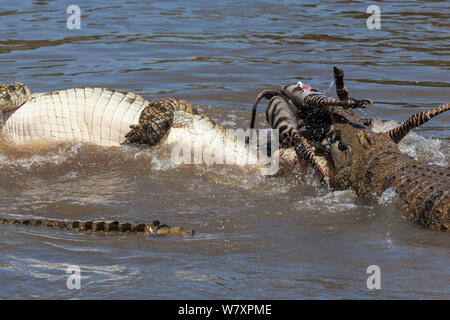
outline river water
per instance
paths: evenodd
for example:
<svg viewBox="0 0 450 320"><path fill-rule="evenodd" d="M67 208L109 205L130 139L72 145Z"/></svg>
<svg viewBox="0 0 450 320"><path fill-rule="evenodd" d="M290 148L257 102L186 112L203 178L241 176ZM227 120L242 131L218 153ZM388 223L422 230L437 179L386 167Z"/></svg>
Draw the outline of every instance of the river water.
<svg viewBox="0 0 450 320"><path fill-rule="evenodd" d="M0 137L0 212L2 216L89 220L97 219L146 222L158 219L165 223L196 229L195 238L151 238L134 235L88 235L52 229L0 225L0 298L171 299L238 298L253 299L395 298L450 299L450 239L447 233L431 232L412 225L401 217L393 199L387 195L374 204L358 199L351 191L329 192L321 188L311 172L294 171L287 175L267 177L231 166L175 165L169 161L167 147L157 147L147 150L107 148L75 143L17 146ZM86 86L117 88L138 93L150 99L171 96L180 97L201 106L201 111L228 127L245 128L249 123L251 105L258 91L291 83L299 79L333 96L332 64L343 66L351 95L359 98L370 97L376 104L361 116L403 121L413 113L450 101L449 52L450 10L446 1L378 1L381 11L381 29L367 29L366 24L368 3L360 1L160 1L4 1L0 13L0 82L24 81L35 92ZM402 150L424 161L449 166L450 114L443 114L426 124L402 143ZM81 7L81 29L68 30L66 9L71 3ZM69 290L66 285L68 265L78 265L81 270L81 289ZM369 265L378 265L381 271L381 290L369 290L366 285ZM265 124L262 107L258 125Z"/></svg>

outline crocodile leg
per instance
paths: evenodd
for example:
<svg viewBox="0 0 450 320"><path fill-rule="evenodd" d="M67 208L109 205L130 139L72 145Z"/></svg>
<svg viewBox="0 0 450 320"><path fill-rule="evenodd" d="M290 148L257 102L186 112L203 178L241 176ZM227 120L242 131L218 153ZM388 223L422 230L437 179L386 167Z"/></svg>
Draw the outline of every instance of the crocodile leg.
<svg viewBox="0 0 450 320"><path fill-rule="evenodd" d="M14 110L18 108L30 99L30 91L28 87L24 83L18 82L14 82L9 84L0 84L0 113L5 112L9 112Z"/></svg>
<svg viewBox="0 0 450 320"><path fill-rule="evenodd" d="M144 144L152 146L158 143L168 132L172 126L174 117L174 107L171 103L171 99L162 99L151 102L142 112L138 124L130 126L132 130L125 135L126 141L122 144Z"/></svg>

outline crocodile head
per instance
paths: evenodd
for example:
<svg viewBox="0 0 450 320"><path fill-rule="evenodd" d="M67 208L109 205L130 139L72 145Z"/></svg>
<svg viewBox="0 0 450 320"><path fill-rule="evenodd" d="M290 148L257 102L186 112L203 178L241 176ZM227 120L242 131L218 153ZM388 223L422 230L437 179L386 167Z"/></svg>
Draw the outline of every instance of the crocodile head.
<svg viewBox="0 0 450 320"><path fill-rule="evenodd" d="M31 94L29 89L24 83L20 82L14 82L12 83L4 84L0 84L0 114L9 112L13 111L17 109L26 102L30 99Z"/></svg>
<svg viewBox="0 0 450 320"><path fill-rule="evenodd" d="M349 176L358 171L360 167L366 165L366 160L375 154L379 154L385 151L389 150L396 153L398 149L396 145L386 133L375 133L365 126L350 122L346 123L335 123L332 129L322 143L327 150L334 165L336 176L336 187L340 189L348 189ZM346 177L341 180L340 177Z"/></svg>

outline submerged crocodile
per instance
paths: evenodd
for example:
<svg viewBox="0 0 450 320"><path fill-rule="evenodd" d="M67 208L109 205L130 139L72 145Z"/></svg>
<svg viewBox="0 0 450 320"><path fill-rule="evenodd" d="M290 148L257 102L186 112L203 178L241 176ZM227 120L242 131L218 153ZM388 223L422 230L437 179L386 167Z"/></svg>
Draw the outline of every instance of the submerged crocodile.
<svg viewBox="0 0 450 320"><path fill-rule="evenodd" d="M142 234L152 236L164 235L177 236L192 236L195 232L192 230L185 230L181 227L171 227L161 223L157 220L147 224L142 224L120 223L117 221L110 222L100 221L69 221L61 220L39 219L16 219L9 218L5 219L0 219L1 224L19 225L28 226L40 226L85 233L103 233L107 234L130 233Z"/></svg>

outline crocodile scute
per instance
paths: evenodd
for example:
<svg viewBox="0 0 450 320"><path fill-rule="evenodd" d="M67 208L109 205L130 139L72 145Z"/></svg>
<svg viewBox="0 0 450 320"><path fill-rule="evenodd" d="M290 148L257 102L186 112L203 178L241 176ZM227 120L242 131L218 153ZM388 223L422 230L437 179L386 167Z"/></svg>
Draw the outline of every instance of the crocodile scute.
<svg viewBox="0 0 450 320"><path fill-rule="evenodd" d="M117 221L108 222L104 221L76 221L61 220L39 219L22 219L6 218L4 219L0 219L1 224L32 226L39 226L51 228L56 228L69 231L84 233L94 233L113 234L132 233L153 236L193 236L196 232L193 230L184 230L181 226L171 227L165 224L161 224L158 220L146 224L142 223L136 223L134 224L126 222L121 223Z"/></svg>

